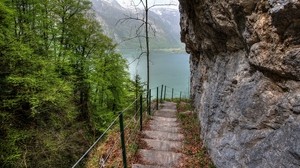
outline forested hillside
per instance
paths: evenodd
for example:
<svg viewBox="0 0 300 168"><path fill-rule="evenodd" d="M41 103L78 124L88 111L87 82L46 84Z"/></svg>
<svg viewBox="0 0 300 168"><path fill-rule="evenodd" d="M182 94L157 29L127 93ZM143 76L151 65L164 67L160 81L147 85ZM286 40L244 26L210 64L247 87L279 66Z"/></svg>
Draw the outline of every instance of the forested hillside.
<svg viewBox="0 0 300 168"><path fill-rule="evenodd" d="M130 91L134 86L130 80L126 68L126 62L119 54L115 53L115 46L111 40L102 33L101 28L91 11L91 3L87 0L1 0L0 5L0 119L0 167L69 167L85 150L110 121L116 111L121 110L126 104L125 100L131 100Z"/></svg>
<svg viewBox="0 0 300 168"><path fill-rule="evenodd" d="M144 14L144 10L139 8L135 9L131 0L124 1L123 3L117 0L91 0L93 4L93 8L95 11L97 20L100 21L106 34L120 44L119 45L118 48L123 49L135 49L140 46L140 38L132 38L138 36L145 36L145 35L141 28L142 20ZM174 9L174 6L163 6L155 8L151 8L149 11L149 22L151 26L149 33L149 38L151 45L151 49L178 48L184 48L184 47L180 40L180 30L179 23L180 17L178 9ZM133 19L138 17L141 19ZM132 19L127 19L131 17Z"/></svg>

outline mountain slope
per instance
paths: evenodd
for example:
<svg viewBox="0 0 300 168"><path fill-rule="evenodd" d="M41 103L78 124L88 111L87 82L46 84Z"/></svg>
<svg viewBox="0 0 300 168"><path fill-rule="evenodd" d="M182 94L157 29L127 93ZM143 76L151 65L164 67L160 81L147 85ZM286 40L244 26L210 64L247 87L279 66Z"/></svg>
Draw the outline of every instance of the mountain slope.
<svg viewBox="0 0 300 168"><path fill-rule="evenodd" d="M142 23L136 19L125 19L130 17L133 18L142 18L144 11L140 9L135 10L134 7L130 6L130 3L123 4L119 4L117 0L92 0L93 6L96 13L97 20L100 21L104 31L107 35L114 39L116 43L118 43L120 48L125 48L130 49L140 47L138 38L131 39L136 36L136 32ZM172 48L182 48L183 46L180 40L180 33L179 20L180 18L178 10L169 8L153 8L149 13L149 19L151 26L154 31L150 31L150 44L153 49ZM141 35L144 36L143 32L144 26L140 29L142 33ZM143 42L145 40L139 39Z"/></svg>

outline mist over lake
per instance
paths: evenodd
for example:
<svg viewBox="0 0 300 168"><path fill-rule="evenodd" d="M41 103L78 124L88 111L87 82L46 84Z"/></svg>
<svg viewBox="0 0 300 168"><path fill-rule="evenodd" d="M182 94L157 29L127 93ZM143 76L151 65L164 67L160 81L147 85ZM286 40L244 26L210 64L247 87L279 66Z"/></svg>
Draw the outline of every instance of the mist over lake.
<svg viewBox="0 0 300 168"><path fill-rule="evenodd" d="M185 95L187 97L189 93L189 80L190 76L189 63L189 55L183 51L177 52L179 51L161 51L158 50L150 52L150 88L152 89L162 85L167 85L167 97L171 96L171 88L175 89L174 95L178 98L181 90L184 98ZM146 82L147 78L146 55L143 55L140 60L136 60L140 53L140 51L132 50L127 49L127 50L122 49L121 52L124 58L128 59L129 66L129 70L132 80L137 73L140 76L143 82ZM156 92L152 92L152 94L156 95Z"/></svg>

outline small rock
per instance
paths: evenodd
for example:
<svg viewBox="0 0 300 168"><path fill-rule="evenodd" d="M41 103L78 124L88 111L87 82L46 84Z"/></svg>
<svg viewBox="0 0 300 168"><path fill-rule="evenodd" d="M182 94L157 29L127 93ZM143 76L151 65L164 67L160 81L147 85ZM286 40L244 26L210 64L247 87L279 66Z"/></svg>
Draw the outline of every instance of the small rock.
<svg viewBox="0 0 300 168"><path fill-rule="evenodd" d="M292 111L296 114L300 114L300 105L298 106L294 106L292 109Z"/></svg>

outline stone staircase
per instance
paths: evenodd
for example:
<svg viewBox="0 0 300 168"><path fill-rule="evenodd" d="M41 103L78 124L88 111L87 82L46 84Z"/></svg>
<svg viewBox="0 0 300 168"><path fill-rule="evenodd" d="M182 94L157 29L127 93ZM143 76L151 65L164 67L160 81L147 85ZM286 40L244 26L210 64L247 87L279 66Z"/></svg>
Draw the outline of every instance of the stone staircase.
<svg viewBox="0 0 300 168"><path fill-rule="evenodd" d="M177 113L176 108L176 103L170 102L164 102L160 110L156 111L154 115L152 116L148 126L143 132L144 138L142 139L147 145L147 149L141 149L137 152L141 158L139 163L132 165L132 168L169 168L178 166L181 158L182 154L178 152L182 146L183 135L178 131L180 130L179 125L177 121L176 114Z"/></svg>

